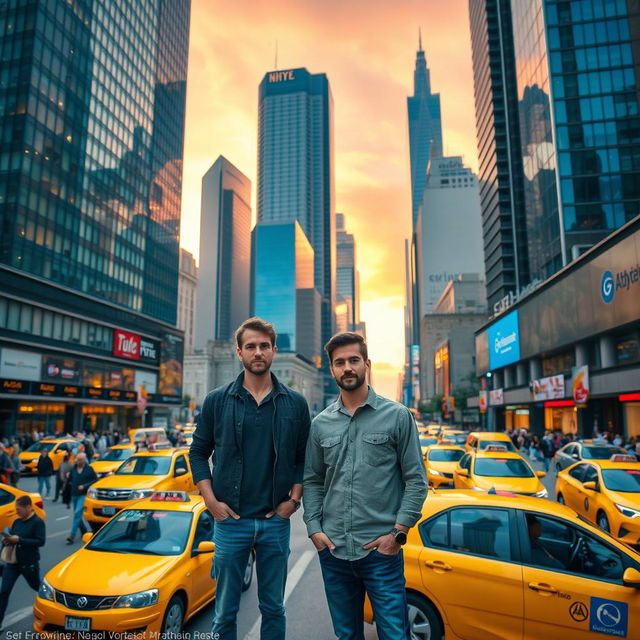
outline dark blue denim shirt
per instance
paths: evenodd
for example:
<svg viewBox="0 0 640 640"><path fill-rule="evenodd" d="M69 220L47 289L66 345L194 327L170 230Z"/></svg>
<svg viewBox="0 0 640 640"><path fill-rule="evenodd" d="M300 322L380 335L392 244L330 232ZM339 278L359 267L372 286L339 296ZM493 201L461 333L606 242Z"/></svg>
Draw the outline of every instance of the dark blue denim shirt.
<svg viewBox="0 0 640 640"><path fill-rule="evenodd" d="M210 392L205 399L189 453L194 483L210 478L216 499L229 505L234 511L238 511L243 466L252 464L251 460L243 460L242 453L243 422L246 400L242 393L244 377L244 371L233 382ZM274 401L273 429L273 443L275 454L273 482L272 509L287 497L293 484L303 482L305 451L310 425L310 416L307 402L303 396L280 382L272 373ZM213 465L213 470L208 466L211 458Z"/></svg>

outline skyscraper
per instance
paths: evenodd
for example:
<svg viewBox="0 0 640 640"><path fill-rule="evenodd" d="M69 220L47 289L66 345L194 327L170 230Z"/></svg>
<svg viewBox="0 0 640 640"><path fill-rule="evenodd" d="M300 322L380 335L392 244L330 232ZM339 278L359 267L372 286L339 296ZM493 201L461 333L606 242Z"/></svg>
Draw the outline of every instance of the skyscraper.
<svg viewBox="0 0 640 640"><path fill-rule="evenodd" d="M469 0L473 67L475 82L475 99L479 162L479 179L487 295L489 307L513 291L519 290L530 281L522 163L520 148L520 131L518 125L518 103L516 73L513 54L512 24L510 0ZM502 60L502 64L491 63L496 60Z"/></svg>
<svg viewBox="0 0 640 640"><path fill-rule="evenodd" d="M184 346L184 351L185 355L191 354L194 349L196 304L198 279L198 269L195 259L191 253L181 247L180 252L179 287L178 288L178 315L177 326L184 331L185 335Z"/></svg>
<svg viewBox="0 0 640 640"><path fill-rule="evenodd" d="M321 335L323 341L327 341L333 332L336 283L333 136L333 101L327 76L323 74L311 74L304 68L268 72L262 80L259 91L258 178L257 206L258 210L258 226L267 223L291 223L296 220L314 250L314 283L321 297ZM256 252L261 251L258 241ZM262 260L258 254L255 261Z"/></svg>
<svg viewBox="0 0 640 640"><path fill-rule="evenodd" d="M6 79L0 86L4 150L0 155L0 324L3 370L18 373L0 396L0 430L30 430L33 424L45 429L99 427L136 421L136 380L146 380L150 418L168 404L181 401L182 333L176 329L178 257L190 1L93 3L53 1L11 4L3 9L2 48L9 52L2 62ZM22 413L16 398L48 395L48 411L35 401ZM59 415L55 423L36 416ZM31 363L13 369L9 362Z"/></svg>
<svg viewBox="0 0 640 640"><path fill-rule="evenodd" d="M345 331L356 331L361 330L360 321L359 273L357 269L356 258L356 246L354 236L346 231L344 214L336 214L337 260L337 275L336 279L337 307L343 306L343 326L338 328Z"/></svg>
<svg viewBox="0 0 640 640"><path fill-rule="evenodd" d="M412 199L412 221L415 226L425 184L427 167L431 157L441 157L443 153L440 100L440 94L431 94L430 73L427 67L425 53L422 47L422 40L420 35L419 46L416 56L414 76L414 95L407 98L409 134Z"/></svg>
<svg viewBox="0 0 640 640"><path fill-rule="evenodd" d="M511 153L519 153L524 196L529 279L545 279L626 222L640 213L640 166L636 161L640 87L634 70L639 64L640 36L637 7L622 0L587 3L558 3L547 0L499 2L471 0L472 35L475 34L474 52L482 49L482 30L479 25L497 11L504 17L510 10L512 27L508 29L508 19L498 22L502 29L502 46L495 46L493 55L484 58L492 73L498 75L506 68L515 71L518 108L516 113L510 100L508 124ZM474 64L476 94L482 93L482 64ZM486 135L479 129L479 142L486 144ZM519 149L515 144L519 134Z"/></svg>
<svg viewBox="0 0 640 640"><path fill-rule="evenodd" d="M197 300L195 349L204 349L208 341L215 340L225 341L232 340L236 329L250 314L251 234L251 182L245 175L221 155L202 178L200 241L200 258Z"/></svg>

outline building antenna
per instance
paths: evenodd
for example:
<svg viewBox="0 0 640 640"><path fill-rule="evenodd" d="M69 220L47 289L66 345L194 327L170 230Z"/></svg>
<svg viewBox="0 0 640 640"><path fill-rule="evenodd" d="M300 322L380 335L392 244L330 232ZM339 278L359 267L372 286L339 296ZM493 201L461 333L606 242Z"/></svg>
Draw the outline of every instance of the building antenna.
<svg viewBox="0 0 640 640"><path fill-rule="evenodd" d="M278 68L278 41L276 38L275 47L275 69L277 72Z"/></svg>
<svg viewBox="0 0 640 640"><path fill-rule="evenodd" d="M419 27L419 51L422 51L422 42L421 31L421 27Z"/></svg>

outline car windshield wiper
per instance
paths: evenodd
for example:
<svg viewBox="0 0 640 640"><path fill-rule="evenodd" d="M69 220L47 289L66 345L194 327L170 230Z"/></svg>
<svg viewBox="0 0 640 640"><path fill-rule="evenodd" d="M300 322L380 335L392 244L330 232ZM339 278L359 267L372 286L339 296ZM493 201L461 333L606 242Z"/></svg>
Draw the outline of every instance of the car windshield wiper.
<svg viewBox="0 0 640 640"><path fill-rule="evenodd" d="M125 550L105 547L95 546L88 546L87 549L89 550L102 552L117 553L130 553L129 551Z"/></svg>
<svg viewBox="0 0 640 640"><path fill-rule="evenodd" d="M151 550L141 549L137 549L135 550L129 550L126 552L130 553L139 554L150 555L154 555L161 556L168 555L170 554Z"/></svg>

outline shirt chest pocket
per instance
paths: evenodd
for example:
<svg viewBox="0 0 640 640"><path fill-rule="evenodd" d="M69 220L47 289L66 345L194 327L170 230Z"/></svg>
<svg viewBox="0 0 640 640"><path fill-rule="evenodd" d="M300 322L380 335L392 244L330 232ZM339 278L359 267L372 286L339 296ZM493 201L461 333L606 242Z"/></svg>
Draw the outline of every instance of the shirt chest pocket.
<svg viewBox="0 0 640 640"><path fill-rule="evenodd" d="M393 463L396 457L396 453L393 441L388 433L382 432L374 432L362 434L363 459L366 463L372 466L379 466Z"/></svg>
<svg viewBox="0 0 640 640"><path fill-rule="evenodd" d="M331 467L336 465L340 449L340 443L342 439L342 434L323 437L320 441L320 446L322 450L324 464Z"/></svg>

